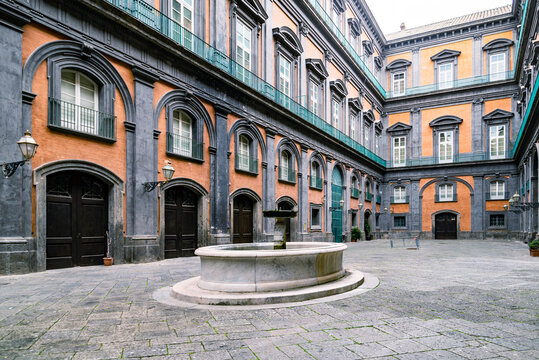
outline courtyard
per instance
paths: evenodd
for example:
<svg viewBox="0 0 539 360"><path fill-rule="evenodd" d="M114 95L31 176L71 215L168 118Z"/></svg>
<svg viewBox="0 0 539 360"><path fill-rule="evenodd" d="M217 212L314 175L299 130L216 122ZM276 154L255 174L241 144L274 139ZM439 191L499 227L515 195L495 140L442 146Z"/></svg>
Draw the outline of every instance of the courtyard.
<svg viewBox="0 0 539 360"><path fill-rule="evenodd" d="M154 300L152 294L158 289L197 275L200 270L199 259L195 257L173 259L145 264L133 264L108 267L92 266L0 277L0 359L109 359L126 358L171 359L358 359L366 358L393 359L539 359L538 285L539 259L530 257L526 244L514 241L422 241L420 250L409 250L398 240L391 249L387 239L368 242L349 243L343 259L347 268L360 270L380 279L379 287L362 294L336 301L270 309L234 310L195 310L165 305Z"/></svg>

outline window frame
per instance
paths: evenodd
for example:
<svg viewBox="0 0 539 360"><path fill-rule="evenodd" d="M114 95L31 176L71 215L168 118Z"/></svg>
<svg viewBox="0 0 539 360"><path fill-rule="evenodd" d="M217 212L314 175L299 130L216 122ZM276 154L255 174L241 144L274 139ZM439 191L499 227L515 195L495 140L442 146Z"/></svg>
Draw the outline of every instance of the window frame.
<svg viewBox="0 0 539 360"><path fill-rule="evenodd" d="M390 203L397 204L404 204L408 203L407 198L406 200L407 194L407 187L404 185L394 185L392 191L392 197L393 201ZM402 198L398 198L396 194L397 194L397 189L401 189L402 188L403 189L401 193L402 193Z"/></svg>
<svg viewBox="0 0 539 360"><path fill-rule="evenodd" d="M507 128L506 124L492 124L488 126L488 144L487 142L488 149L489 159L493 160L504 159L507 157ZM503 140L503 144L504 148L503 151L503 155L497 155L493 156L492 153L492 141L493 143L492 130L495 129L500 128L500 127L504 129L504 133L502 137L499 136L495 136L494 139L498 139L502 138ZM497 153L500 153L499 149L497 149ZM495 131L496 134L499 131Z"/></svg>
<svg viewBox="0 0 539 360"><path fill-rule="evenodd" d="M309 171L309 188L320 191L323 190L323 181L322 170L320 162L316 158L312 158L310 162ZM316 176L314 178L317 179L321 179L322 183L321 187L317 187L315 182L315 184L314 185L312 181L313 177L313 165L317 166Z"/></svg>
<svg viewBox="0 0 539 360"><path fill-rule="evenodd" d="M391 137L391 162L393 167L402 167L406 166L407 154L407 136L403 135L397 135ZM396 152L395 141L395 140L399 139L403 139L404 140L404 144L398 148L402 148L404 151L404 156L402 160L402 162L397 163L396 161L395 150Z"/></svg>
<svg viewBox="0 0 539 360"><path fill-rule="evenodd" d="M404 230L408 229L408 225L409 223L408 218L408 214L406 213L393 213L395 214L391 214L391 228L397 230ZM404 225L402 226L396 226L395 223L396 218L403 219L404 219Z"/></svg>
<svg viewBox="0 0 539 360"><path fill-rule="evenodd" d="M507 223L508 217L505 211L488 211L487 210L485 219L486 223L486 228L489 230L503 230L507 229ZM503 216L504 220L504 224L502 225L491 225L491 217L494 216Z"/></svg>
<svg viewBox="0 0 539 360"><path fill-rule="evenodd" d="M309 227L310 231L315 231L317 232L322 231L322 211L323 207L322 204L313 203L309 203ZM318 212L319 224L317 225L313 225L313 210L317 210Z"/></svg>
<svg viewBox="0 0 539 360"><path fill-rule="evenodd" d="M489 76L489 81L497 81L508 80L508 73L510 70L510 65L511 59L510 55L511 49L514 43L512 40L504 38L498 38L491 41L482 47L485 54L485 61L486 65L485 74ZM491 56L501 54L502 52L504 55L504 66L503 66L505 75L501 78L492 78L491 67Z"/></svg>
<svg viewBox="0 0 539 360"><path fill-rule="evenodd" d="M278 153L278 160L279 172L277 175L278 181L283 182L294 184L297 182L296 163L296 157L293 151L285 144L279 148ZM282 157L283 153L288 153L287 174L287 178L282 178L281 174L283 174L283 170ZM290 172L292 172L294 176L294 180L289 180L290 176Z"/></svg>
<svg viewBox="0 0 539 360"><path fill-rule="evenodd" d="M204 143L203 139L204 127L203 120L196 117L187 104L178 101L167 104L165 107L165 115L167 134L167 139L166 150L167 156L175 157L188 160L194 162L204 162ZM174 111L182 111L190 117L191 121L191 156L189 156L179 153L174 152L173 148L170 142L174 140L170 138L173 132ZM202 146L200 157L194 157L194 146Z"/></svg>
<svg viewBox="0 0 539 360"><path fill-rule="evenodd" d="M507 194L506 185L507 187L506 181L500 179L497 179L489 181L488 186L488 193L489 195L487 200L506 200ZM493 196L492 187L495 184L502 184L502 189L501 196L499 190L500 189L497 189L496 194L497 195ZM497 188L500 186L496 185L496 189Z"/></svg>
<svg viewBox="0 0 539 360"><path fill-rule="evenodd" d="M451 89L455 87L455 83L458 79L458 58L462 52L458 51L445 49L432 56L431 59L433 61L434 71L434 79L437 90L442 90ZM450 64L451 64L451 80L449 86L440 86L440 66L444 66Z"/></svg>
<svg viewBox="0 0 539 360"><path fill-rule="evenodd" d="M454 163L454 131L447 130L437 131L438 141L438 163ZM451 150L450 157L442 159L442 146L445 146L445 154L447 155L448 152L446 147L450 147ZM445 136L445 140L442 144L441 138L443 134ZM449 141L447 140L448 136L450 139Z"/></svg>
<svg viewBox="0 0 539 360"><path fill-rule="evenodd" d="M453 181L446 181L442 182L437 182L435 186L435 203L439 203L456 202L458 201L457 192L457 183ZM440 188L443 186L444 187L451 186L451 197L446 197L442 198L441 196L441 192Z"/></svg>

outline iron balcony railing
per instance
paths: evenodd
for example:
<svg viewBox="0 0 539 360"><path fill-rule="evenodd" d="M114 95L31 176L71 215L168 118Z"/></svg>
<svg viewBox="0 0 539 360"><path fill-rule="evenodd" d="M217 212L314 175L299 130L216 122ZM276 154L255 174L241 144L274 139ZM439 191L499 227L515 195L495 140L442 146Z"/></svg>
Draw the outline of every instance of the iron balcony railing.
<svg viewBox="0 0 539 360"><path fill-rule="evenodd" d="M396 198L398 197L391 196L390 199L390 203L393 204L404 204L409 203L409 196L400 197Z"/></svg>
<svg viewBox="0 0 539 360"><path fill-rule="evenodd" d="M323 187L323 179L319 177L315 177L311 176L310 179L310 187L318 189L322 189Z"/></svg>
<svg viewBox="0 0 539 360"><path fill-rule="evenodd" d="M359 189L355 187L351 187L350 197L351 196L353 198L359 198Z"/></svg>
<svg viewBox="0 0 539 360"><path fill-rule="evenodd" d="M279 180L284 181L296 183L296 173L295 171L288 168L285 168L281 166L279 166L279 169L278 174Z"/></svg>
<svg viewBox="0 0 539 360"><path fill-rule="evenodd" d="M279 104L309 123L352 148L381 166L386 166L386 161L322 119L294 100L277 89L273 86L231 59L225 54L214 48L192 33L142 0L106 0L106 1L142 22L172 40L177 44L237 79L267 98Z"/></svg>
<svg viewBox="0 0 539 360"><path fill-rule="evenodd" d="M114 141L115 140L116 118L114 115L87 108L65 101L49 97L48 116L48 127L55 128L72 132L90 135Z"/></svg>
<svg viewBox="0 0 539 360"><path fill-rule="evenodd" d="M203 160L204 143L200 143L196 142L191 138L168 132L167 133L167 143L166 145L167 153L180 156L185 157L191 158L197 160Z"/></svg>
<svg viewBox="0 0 539 360"><path fill-rule="evenodd" d="M235 154L235 166L236 170L244 171L256 174L258 173L258 161L256 158L240 154Z"/></svg>
<svg viewBox="0 0 539 360"><path fill-rule="evenodd" d="M428 93L437 91L484 84L497 81L512 79L514 76L514 71L512 70L506 72L472 77L460 79L449 82L425 85L421 86L407 88L400 92L390 91L386 92L386 99L415 95Z"/></svg>
<svg viewBox="0 0 539 360"><path fill-rule="evenodd" d="M365 195L365 201L372 201L373 195L372 193L366 192Z"/></svg>
<svg viewBox="0 0 539 360"><path fill-rule="evenodd" d="M503 157L491 157L489 152L485 151L481 152L478 152L455 154L452 161L440 161L439 157L430 156L412 159L408 159L402 164L395 164L388 162L388 168L396 168L403 167L420 166L431 165L446 164L459 163L479 161L494 160L506 159L507 155ZM510 150L504 153L509 154ZM510 148L512 145L510 143Z"/></svg>
<svg viewBox="0 0 539 360"><path fill-rule="evenodd" d="M435 197L435 202L452 202L457 201L457 194L455 193L453 194L449 198L445 198L441 199L439 194L436 194Z"/></svg>
<svg viewBox="0 0 539 360"><path fill-rule="evenodd" d="M494 200L508 200L509 198L509 191L508 193L507 191L500 195L501 194L490 193L492 192L486 192L485 194L485 198L487 201Z"/></svg>

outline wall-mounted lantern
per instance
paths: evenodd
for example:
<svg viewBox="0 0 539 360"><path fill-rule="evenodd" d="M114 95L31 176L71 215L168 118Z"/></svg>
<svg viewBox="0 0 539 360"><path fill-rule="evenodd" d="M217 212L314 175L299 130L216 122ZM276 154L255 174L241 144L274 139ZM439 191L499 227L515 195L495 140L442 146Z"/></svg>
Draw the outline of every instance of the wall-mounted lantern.
<svg viewBox="0 0 539 360"><path fill-rule="evenodd" d="M171 180L175 171L169 160L165 160L165 164L162 169L163 175L165 179L165 181L152 182L146 182L142 184L145 192L149 192L153 191L156 187L166 183L170 180Z"/></svg>
<svg viewBox="0 0 539 360"><path fill-rule="evenodd" d="M36 152L38 146L37 142L33 139L29 130L27 130L23 136L17 142L20 150L25 160L7 163L2 163L2 172L4 177L7 178L13 175L19 166L23 166L24 164L29 162L34 156Z"/></svg>

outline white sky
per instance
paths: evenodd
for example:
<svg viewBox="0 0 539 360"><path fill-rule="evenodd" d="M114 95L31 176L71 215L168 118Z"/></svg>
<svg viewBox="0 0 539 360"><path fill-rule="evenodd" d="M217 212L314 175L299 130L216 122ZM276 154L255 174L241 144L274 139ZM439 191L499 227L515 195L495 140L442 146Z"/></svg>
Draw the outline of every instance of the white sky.
<svg viewBox="0 0 539 360"><path fill-rule="evenodd" d="M365 0L384 34L392 33L400 31L400 25L403 21L407 28L411 28L436 22L480 11L494 8L512 3L512 0L410 0Z"/></svg>

